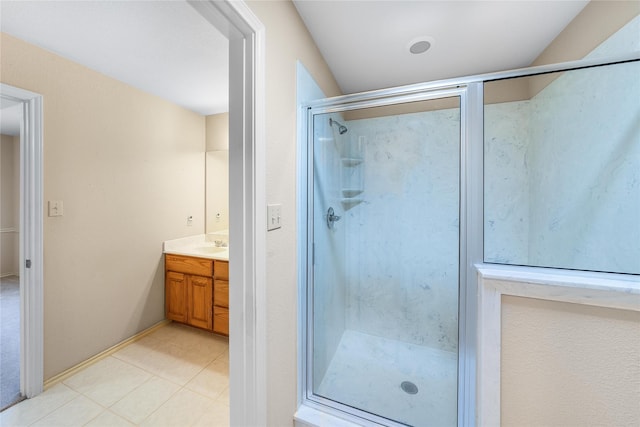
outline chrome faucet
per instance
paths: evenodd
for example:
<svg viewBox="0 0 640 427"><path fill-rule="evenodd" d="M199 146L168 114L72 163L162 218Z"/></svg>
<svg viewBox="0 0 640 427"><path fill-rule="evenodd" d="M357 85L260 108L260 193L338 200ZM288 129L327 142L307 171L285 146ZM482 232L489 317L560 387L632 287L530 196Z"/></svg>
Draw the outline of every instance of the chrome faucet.
<svg viewBox="0 0 640 427"><path fill-rule="evenodd" d="M335 222L339 221L341 217L337 215L335 215L334 209L331 207L329 207L326 217L326 222L329 229L333 229L334 225Z"/></svg>

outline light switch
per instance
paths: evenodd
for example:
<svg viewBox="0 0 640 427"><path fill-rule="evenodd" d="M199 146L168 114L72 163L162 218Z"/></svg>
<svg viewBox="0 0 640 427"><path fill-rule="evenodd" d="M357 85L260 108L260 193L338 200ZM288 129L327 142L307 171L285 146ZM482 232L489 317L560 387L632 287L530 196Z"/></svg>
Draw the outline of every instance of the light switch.
<svg viewBox="0 0 640 427"><path fill-rule="evenodd" d="M268 220L267 229L268 231L276 229L281 228L282 224L282 204L271 204L267 206L267 216L268 214L267 222Z"/></svg>
<svg viewBox="0 0 640 427"><path fill-rule="evenodd" d="M48 204L48 216L50 217L63 216L63 202L61 201L49 201Z"/></svg>

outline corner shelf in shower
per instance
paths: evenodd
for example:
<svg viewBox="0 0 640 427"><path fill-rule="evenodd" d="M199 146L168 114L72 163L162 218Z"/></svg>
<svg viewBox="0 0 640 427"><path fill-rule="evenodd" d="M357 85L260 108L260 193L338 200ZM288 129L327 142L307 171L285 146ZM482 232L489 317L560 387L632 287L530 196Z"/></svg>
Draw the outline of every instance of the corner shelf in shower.
<svg viewBox="0 0 640 427"><path fill-rule="evenodd" d="M341 173L341 205L345 211L349 210L364 201L362 197L358 197L364 192L364 172L362 168L364 160L364 157L360 155L363 151L359 150L355 156L349 155L341 157L341 164L342 168ZM347 153L351 154L353 150L348 150Z"/></svg>
<svg viewBox="0 0 640 427"><path fill-rule="evenodd" d="M362 179L362 171L357 171L353 169L362 163L362 159L342 159L343 161L343 167L349 169L348 173L343 172L341 193L342 197L340 201L345 211L350 209L364 201L360 196L364 191ZM357 179L354 180L354 174ZM350 177L347 179L344 177L346 176ZM345 162L347 160L350 162Z"/></svg>
<svg viewBox="0 0 640 427"><path fill-rule="evenodd" d="M364 201L362 198L343 198L342 200L341 198L341 203L345 211L348 210Z"/></svg>
<svg viewBox="0 0 640 427"><path fill-rule="evenodd" d="M343 188L341 191L344 198L346 199L350 199L362 193L365 190L361 189L351 188L352 189Z"/></svg>

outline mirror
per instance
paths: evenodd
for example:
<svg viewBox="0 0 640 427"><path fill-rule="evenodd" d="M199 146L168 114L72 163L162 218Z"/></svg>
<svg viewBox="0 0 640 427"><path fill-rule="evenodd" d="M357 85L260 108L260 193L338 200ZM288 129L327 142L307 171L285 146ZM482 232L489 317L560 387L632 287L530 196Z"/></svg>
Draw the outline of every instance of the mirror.
<svg viewBox="0 0 640 427"><path fill-rule="evenodd" d="M211 233L226 232L230 226L228 220L229 214L229 159L228 142L229 138L228 113L206 116L206 145L205 168L205 233Z"/></svg>

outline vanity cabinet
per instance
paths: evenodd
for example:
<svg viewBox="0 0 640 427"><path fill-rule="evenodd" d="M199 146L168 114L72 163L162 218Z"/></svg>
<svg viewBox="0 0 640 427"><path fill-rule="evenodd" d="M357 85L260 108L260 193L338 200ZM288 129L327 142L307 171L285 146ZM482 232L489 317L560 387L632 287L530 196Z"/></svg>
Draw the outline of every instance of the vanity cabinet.
<svg viewBox="0 0 640 427"><path fill-rule="evenodd" d="M223 334L228 335L228 261L216 261L209 259L177 255L165 254L165 311L167 319ZM225 310L224 314L221 309Z"/></svg>

